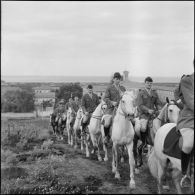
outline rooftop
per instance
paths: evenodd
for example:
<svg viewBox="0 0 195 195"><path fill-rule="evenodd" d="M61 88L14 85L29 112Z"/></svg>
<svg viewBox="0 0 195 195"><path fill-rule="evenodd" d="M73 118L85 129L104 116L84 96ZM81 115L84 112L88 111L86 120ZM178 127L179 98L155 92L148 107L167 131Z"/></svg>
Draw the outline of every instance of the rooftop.
<svg viewBox="0 0 195 195"><path fill-rule="evenodd" d="M46 93L43 93L35 94L35 98L55 98L55 92L50 92Z"/></svg>

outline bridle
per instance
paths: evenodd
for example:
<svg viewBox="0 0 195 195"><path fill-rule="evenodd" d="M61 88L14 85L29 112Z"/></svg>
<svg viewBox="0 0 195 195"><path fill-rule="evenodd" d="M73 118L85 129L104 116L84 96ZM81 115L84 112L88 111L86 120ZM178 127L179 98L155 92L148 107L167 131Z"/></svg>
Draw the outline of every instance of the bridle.
<svg viewBox="0 0 195 195"><path fill-rule="evenodd" d="M108 104L105 103L101 105L101 109L103 112L103 114L99 116L93 115L92 114L91 118L94 118L98 120L101 120L103 115L104 115L105 111L104 113L103 106Z"/></svg>

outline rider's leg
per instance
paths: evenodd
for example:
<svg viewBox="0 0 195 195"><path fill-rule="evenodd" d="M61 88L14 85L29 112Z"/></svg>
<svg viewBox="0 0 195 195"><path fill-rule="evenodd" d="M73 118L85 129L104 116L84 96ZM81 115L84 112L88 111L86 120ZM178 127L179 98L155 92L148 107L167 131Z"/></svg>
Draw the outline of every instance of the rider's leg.
<svg viewBox="0 0 195 195"><path fill-rule="evenodd" d="M194 130L190 128L184 128L180 130L181 136L182 134L183 142L181 154L181 167L183 178L182 176L181 184L183 187L184 182L188 182L186 181L185 181L187 177L187 171L190 159L190 154L194 145Z"/></svg>
<svg viewBox="0 0 195 195"><path fill-rule="evenodd" d="M141 128L140 129L141 141L142 139L142 141L145 148L146 142L146 133L148 121L147 119L140 119Z"/></svg>

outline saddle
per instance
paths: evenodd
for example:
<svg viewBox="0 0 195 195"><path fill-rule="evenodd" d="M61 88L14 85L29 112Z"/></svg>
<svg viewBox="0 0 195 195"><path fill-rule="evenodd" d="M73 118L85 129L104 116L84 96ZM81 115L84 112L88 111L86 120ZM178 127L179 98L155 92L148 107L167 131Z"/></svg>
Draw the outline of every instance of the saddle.
<svg viewBox="0 0 195 195"><path fill-rule="evenodd" d="M165 154L178 159L181 159L181 141L182 141L181 139L182 137L179 131L176 131L176 127L173 127L169 132L166 137L164 143L164 148L163 153L165 153Z"/></svg>

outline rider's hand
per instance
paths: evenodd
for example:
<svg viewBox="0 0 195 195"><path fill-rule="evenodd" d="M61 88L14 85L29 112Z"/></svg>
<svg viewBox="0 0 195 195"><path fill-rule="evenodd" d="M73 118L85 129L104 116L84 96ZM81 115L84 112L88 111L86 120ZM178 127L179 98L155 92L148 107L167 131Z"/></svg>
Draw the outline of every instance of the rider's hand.
<svg viewBox="0 0 195 195"><path fill-rule="evenodd" d="M88 113L86 110L85 115L89 115L89 111Z"/></svg>
<svg viewBox="0 0 195 195"><path fill-rule="evenodd" d="M117 106L118 103L113 101L112 104L114 107Z"/></svg>
<svg viewBox="0 0 195 195"><path fill-rule="evenodd" d="M150 109L149 108L148 113L152 115L154 112L154 110Z"/></svg>

